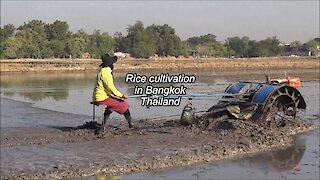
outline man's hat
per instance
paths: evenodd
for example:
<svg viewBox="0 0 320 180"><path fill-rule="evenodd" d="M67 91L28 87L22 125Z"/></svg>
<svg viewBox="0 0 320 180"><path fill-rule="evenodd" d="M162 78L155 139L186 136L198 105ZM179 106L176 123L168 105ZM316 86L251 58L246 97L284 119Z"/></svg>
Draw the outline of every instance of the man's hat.
<svg viewBox="0 0 320 180"><path fill-rule="evenodd" d="M107 54L103 55L101 59L102 59L102 63L98 66L100 67L105 66L109 66L116 62L117 60L117 56L111 56L110 54Z"/></svg>

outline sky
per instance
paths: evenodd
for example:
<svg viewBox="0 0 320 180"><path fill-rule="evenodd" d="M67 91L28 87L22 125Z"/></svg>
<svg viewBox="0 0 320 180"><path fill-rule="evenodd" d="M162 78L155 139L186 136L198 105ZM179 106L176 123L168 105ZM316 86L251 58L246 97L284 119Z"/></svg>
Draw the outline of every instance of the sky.
<svg viewBox="0 0 320 180"><path fill-rule="evenodd" d="M175 29L177 35L183 40L185 40L191 37L209 34L214 34L219 41L225 41L228 37L243 36L247 36L253 40L260 40L275 36L283 42L292 42L296 40L304 42L319 36L319 5L319 0L294 0L288 1L284 0L274 1L245 1L241 0L235 1L212 1L132 1L83 1L42 1L38 0L31 1L1 0L1 27L7 24L12 24L17 27L24 23L34 19L38 19L48 23L52 23L56 20L67 21L69 25L69 29L73 32L83 29L90 35L96 28L113 36L115 32L120 32L126 35L128 26L135 24L138 20L142 21L145 27L153 24L160 25L167 24Z"/></svg>

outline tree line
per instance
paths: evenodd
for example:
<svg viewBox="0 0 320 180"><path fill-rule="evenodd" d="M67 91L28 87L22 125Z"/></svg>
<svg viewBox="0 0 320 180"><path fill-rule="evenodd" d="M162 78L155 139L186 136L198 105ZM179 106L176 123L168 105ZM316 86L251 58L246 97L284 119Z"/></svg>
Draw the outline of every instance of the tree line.
<svg viewBox="0 0 320 180"><path fill-rule="evenodd" d="M192 55L196 56L217 57L267 57L279 55L283 49L279 46L280 40L275 37L269 37L263 40L258 41L249 39L249 37L234 37L228 38L223 42L216 41L216 35L210 34L191 37L184 41L176 34L175 29L166 24L162 25L152 25L145 27L141 21L137 21L134 25L129 25L127 29L127 34L125 37L122 33L117 32L112 36L105 32L98 30L94 30L92 34L88 34L81 29L74 33L70 31L68 23L64 21L57 20L51 24L38 20L31 20L16 28L13 24L9 24L0 28L0 58L12 59L19 58L66 58L68 57L79 58L85 53L89 53L92 58L100 58L103 54L118 51L128 53L133 57L140 58L148 58L156 54L159 56L187 56ZM305 47L315 54L320 43L319 37L304 43ZM292 45L301 45L303 44L295 40Z"/></svg>

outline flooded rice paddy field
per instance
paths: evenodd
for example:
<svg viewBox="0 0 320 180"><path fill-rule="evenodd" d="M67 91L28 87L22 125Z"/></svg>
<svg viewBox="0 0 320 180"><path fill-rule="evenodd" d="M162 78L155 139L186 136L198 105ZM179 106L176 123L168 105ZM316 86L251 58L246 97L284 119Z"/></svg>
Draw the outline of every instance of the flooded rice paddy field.
<svg viewBox="0 0 320 180"><path fill-rule="evenodd" d="M121 179L190 179L318 179L319 177L319 132L315 131L307 133L296 136L295 135L293 144L281 149L256 154L236 159L212 161L207 163L178 168L139 173L135 173L125 176L121 176Z"/></svg>
<svg viewBox="0 0 320 180"><path fill-rule="evenodd" d="M100 174L120 176L120 179L188 179L229 178L276 179L280 178L315 179L319 177L319 129L294 136L293 140L289 137L297 132L301 132L314 128L296 122L286 129L275 130L267 129L245 122L231 121L235 128L231 131L218 129L213 132L205 132L197 128L181 128L169 119L178 119L187 99L183 99L179 107L141 107L139 98L128 98L132 115L139 127L135 130L129 130L123 117L113 112L111 117L109 130L105 138L100 139L93 135L93 129L83 129L79 127L85 123L92 120L92 107L90 103L96 73L80 73L52 74L6 74L1 76L1 178L41 178L83 177L85 179L94 179L94 175ZM230 72L169 72L173 74L183 73L196 75L197 79L195 84L186 84L188 93L221 93L230 84L240 80L265 81L264 73L269 74L273 77L283 77L285 71ZM300 113L300 119L309 124L319 125L319 70L298 71L294 70L286 70L287 75L300 77L302 81L302 86L298 88L307 102L307 111ZM206 110L219 101L215 96L211 98L194 98L193 103L198 111ZM121 91L131 95L136 84L124 84L125 73L115 73L116 86ZM100 122L101 110L96 109L96 119ZM137 72L139 74L160 74L161 72ZM258 154L243 155L260 150L265 151ZM274 144L281 148L276 150L272 149ZM222 160L231 157L232 159Z"/></svg>

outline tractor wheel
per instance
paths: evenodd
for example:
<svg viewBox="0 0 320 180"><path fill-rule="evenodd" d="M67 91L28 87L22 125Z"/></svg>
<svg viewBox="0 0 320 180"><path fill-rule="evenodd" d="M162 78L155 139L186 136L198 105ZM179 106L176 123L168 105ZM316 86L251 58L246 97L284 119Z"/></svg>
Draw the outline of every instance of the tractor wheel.
<svg viewBox="0 0 320 180"><path fill-rule="evenodd" d="M295 91L290 92L290 89L286 88L281 88L275 91L269 98L264 110L265 123L267 126L276 127L284 127L288 121L293 121L296 117L297 111L297 107L299 103L298 99L295 95Z"/></svg>

